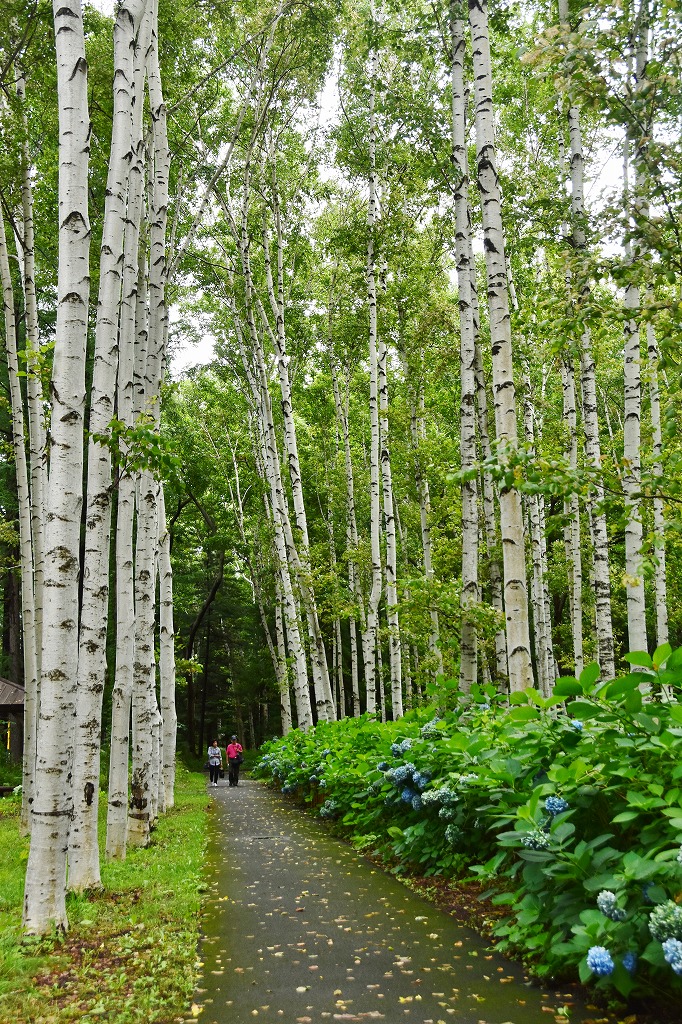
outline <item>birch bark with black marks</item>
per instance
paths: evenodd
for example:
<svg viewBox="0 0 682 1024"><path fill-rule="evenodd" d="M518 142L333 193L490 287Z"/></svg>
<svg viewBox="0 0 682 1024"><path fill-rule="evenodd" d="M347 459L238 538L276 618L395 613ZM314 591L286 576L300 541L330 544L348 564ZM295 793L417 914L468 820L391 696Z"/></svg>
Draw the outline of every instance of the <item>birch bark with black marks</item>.
<svg viewBox="0 0 682 1024"><path fill-rule="evenodd" d="M127 0L118 8L114 28L114 94L113 121L100 256L100 269L93 372L88 428L88 454L82 601L79 637L75 753L73 769L74 812L69 841L69 889L79 891L101 887L97 826L98 814L102 702L106 672L106 649L108 625L112 470L111 448L105 439L114 413L118 357L118 334L124 259L124 232L126 224L129 171L134 159L133 109L136 98L134 90L134 53L147 0Z"/></svg>
<svg viewBox="0 0 682 1024"><path fill-rule="evenodd" d="M44 934L55 928L62 930L68 926L65 901L68 836L73 804L71 786L78 648L77 639L79 603L80 537L83 467L83 420L85 401L85 366L90 278L89 253L88 175L90 131L82 7L79 0L55 0L53 6L58 78L57 96L59 117L58 256L58 288L56 336L51 385L50 467L46 499L45 560L45 595L39 713L38 717L35 796L31 812L31 840L26 877L23 924L28 934Z"/></svg>
<svg viewBox="0 0 682 1024"><path fill-rule="evenodd" d="M582 585L583 581L579 497L577 493L572 493L564 503L564 514L566 521L564 528L567 556L569 591L569 599L575 675L579 676L584 667ZM568 432L568 460L570 472L577 473L578 466L578 446L577 413L574 360L572 355L568 354L561 357L561 367L563 398L563 416Z"/></svg>
<svg viewBox="0 0 682 1024"><path fill-rule="evenodd" d="M451 75L452 98L451 157L455 179L455 238L460 334L460 468L465 477L461 483L462 562L460 610L461 614L460 669L459 680L461 691L468 692L478 679L478 650L476 626L469 611L479 603L478 570L478 492L475 474L476 458L476 380L475 376L476 344L471 286L473 266L471 247L471 227L469 207L469 173L466 128L467 95L464 84L465 28L466 11L462 2L455 0L450 5L450 32L452 56Z"/></svg>
<svg viewBox="0 0 682 1024"><path fill-rule="evenodd" d="M477 174L482 210L493 372L493 387L497 440L501 459L507 459L517 448L517 417L512 352L512 339L500 189L496 165L492 93L492 76L486 0L469 0L469 11L473 56L475 87ZM512 486L501 488L499 497L504 579L504 598L510 690L514 692L533 686L528 613L522 504L519 491Z"/></svg>
<svg viewBox="0 0 682 1024"><path fill-rule="evenodd" d="M21 602L24 688L24 735L25 739L23 760L22 781L26 788L22 795L22 821L27 832L30 826L30 813L35 797L36 730L39 697L36 617L34 585L34 565L31 504L28 466L26 457L24 412L19 373L16 321L13 287L3 213L0 209L0 282L2 286L6 353L9 383L12 435L19 518L19 539L21 574Z"/></svg>
<svg viewBox="0 0 682 1024"><path fill-rule="evenodd" d="M600 479L602 457L597 404L596 376L591 331L586 327L581 330L580 348L583 425L587 463L595 470L596 481L587 501L588 516L591 526L593 556L592 569L595 597L595 621L598 649L598 659L603 679L611 679L615 674L614 649L611 607L611 592L607 524L603 506L604 489ZM569 134L571 190L571 235L573 247L578 254L585 253L587 248L585 225L586 214L584 196L584 159L579 109L569 95L567 118ZM559 0L559 18L564 25L569 23L568 0ZM584 276L577 282L579 296L583 299L589 295L590 285Z"/></svg>

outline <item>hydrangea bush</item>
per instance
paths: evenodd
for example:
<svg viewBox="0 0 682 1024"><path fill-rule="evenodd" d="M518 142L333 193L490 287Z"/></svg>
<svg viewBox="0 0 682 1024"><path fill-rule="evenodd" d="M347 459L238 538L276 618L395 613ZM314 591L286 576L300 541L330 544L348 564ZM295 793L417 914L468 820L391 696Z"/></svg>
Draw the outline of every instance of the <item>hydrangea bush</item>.
<svg viewBox="0 0 682 1024"><path fill-rule="evenodd" d="M556 978L575 976L627 996L667 992L678 1000L682 992L682 762L682 653L663 647L655 655L629 655L638 672L601 684L597 665L588 666L578 678L561 678L549 699L532 690L503 699L491 686L474 687L447 711L425 707L409 711L400 721L382 724L366 716L318 726L306 734L296 731L267 745L256 771L286 792L307 803L362 848L384 857L393 871L478 878L490 898L508 912L495 929L500 949L522 957L541 976Z"/></svg>

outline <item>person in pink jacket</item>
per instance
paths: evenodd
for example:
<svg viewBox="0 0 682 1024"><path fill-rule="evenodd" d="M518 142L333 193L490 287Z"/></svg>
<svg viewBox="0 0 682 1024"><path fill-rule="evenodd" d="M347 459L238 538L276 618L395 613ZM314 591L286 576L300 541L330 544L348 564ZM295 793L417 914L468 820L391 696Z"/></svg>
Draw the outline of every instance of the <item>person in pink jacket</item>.
<svg viewBox="0 0 682 1024"><path fill-rule="evenodd" d="M236 735L233 735L226 749L228 764L228 778L229 786L237 786L239 781L239 772L240 766L243 760L243 750L242 746L238 741Z"/></svg>

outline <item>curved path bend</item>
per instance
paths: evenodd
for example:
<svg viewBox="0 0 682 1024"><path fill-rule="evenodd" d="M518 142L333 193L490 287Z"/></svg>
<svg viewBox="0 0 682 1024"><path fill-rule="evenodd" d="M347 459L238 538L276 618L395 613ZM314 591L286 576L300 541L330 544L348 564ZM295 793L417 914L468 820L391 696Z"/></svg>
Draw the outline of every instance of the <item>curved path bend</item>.
<svg viewBox="0 0 682 1024"><path fill-rule="evenodd" d="M193 1011L203 1024L311 1024L382 1021L397 1024L550 1024L570 1020L572 1024L586 1024L596 1016L565 991L544 990L529 982L521 967L487 950L479 935L429 904L326 831L325 826L257 782L246 779L235 788L210 789L216 804L207 863L209 893L203 921L202 974Z"/></svg>

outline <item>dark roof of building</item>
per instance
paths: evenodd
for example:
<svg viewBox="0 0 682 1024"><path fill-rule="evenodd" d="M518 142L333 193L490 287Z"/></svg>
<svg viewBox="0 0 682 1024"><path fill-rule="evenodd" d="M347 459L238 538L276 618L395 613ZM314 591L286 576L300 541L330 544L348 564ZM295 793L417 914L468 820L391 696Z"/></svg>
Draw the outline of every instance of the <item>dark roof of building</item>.
<svg viewBox="0 0 682 1024"><path fill-rule="evenodd" d="M25 698L25 691L23 687L6 679L0 678L0 706L23 706Z"/></svg>

